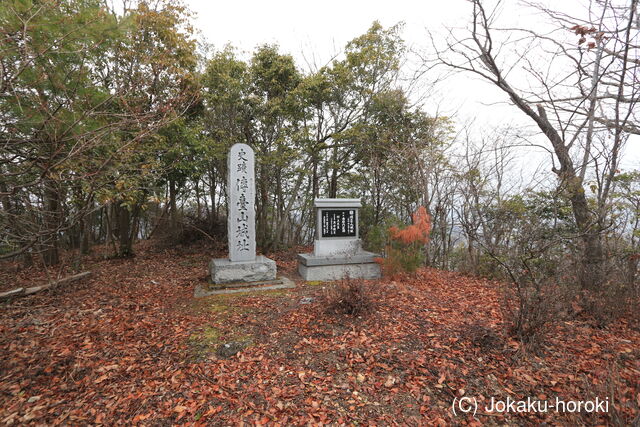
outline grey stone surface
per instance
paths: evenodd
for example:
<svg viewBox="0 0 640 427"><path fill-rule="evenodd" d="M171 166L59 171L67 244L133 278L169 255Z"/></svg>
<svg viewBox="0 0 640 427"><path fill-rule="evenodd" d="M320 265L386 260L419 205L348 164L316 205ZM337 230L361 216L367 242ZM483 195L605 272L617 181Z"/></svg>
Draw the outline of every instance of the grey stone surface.
<svg viewBox="0 0 640 427"><path fill-rule="evenodd" d="M305 281L325 281L338 280L346 278L375 279L381 277L381 270L379 264L375 263L348 264L308 266L298 262L298 271Z"/></svg>
<svg viewBox="0 0 640 427"><path fill-rule="evenodd" d="M359 209L362 205L360 199L345 199L334 198L330 199L314 199L314 206L316 209L316 239L314 242L314 255L319 256L352 256L362 251L362 245L359 236L358 226L359 222ZM354 222L355 230L355 235L346 236L344 235L323 235L323 231L322 216L324 211L342 211L346 209L355 211L355 217ZM347 225L343 222L337 225L344 228Z"/></svg>
<svg viewBox="0 0 640 427"><path fill-rule="evenodd" d="M259 286L276 285L282 283L278 278L273 280L267 280L255 282L231 282L215 284L216 283L209 283L207 287L211 290L223 289L234 288L249 288Z"/></svg>
<svg viewBox="0 0 640 427"><path fill-rule="evenodd" d="M314 205L316 212L316 237L313 254L298 254L298 271L303 278L308 281L321 281L338 280L348 277L352 278L373 279L381 277L381 267L373 260L377 255L370 252L363 251L358 232L359 215L358 210L362 205L360 199L314 199ZM335 211L327 214L323 217L323 211ZM355 220L353 215L355 210ZM355 224L355 234L353 229Z"/></svg>
<svg viewBox="0 0 640 427"><path fill-rule="evenodd" d="M327 198L323 199L321 198L315 198L314 201L314 207L319 208L362 208L362 203L360 199L354 198L350 199L346 198Z"/></svg>
<svg viewBox="0 0 640 427"><path fill-rule="evenodd" d="M350 264L375 263L375 258L380 255L366 251L360 251L354 255L344 256L319 256L311 253L301 254L298 255L298 261L306 266L333 265Z"/></svg>
<svg viewBox="0 0 640 427"><path fill-rule="evenodd" d="M252 282L274 280L276 277L276 262L261 255L250 261L232 261L228 259L212 259L210 265L211 281L216 284L236 282Z"/></svg>
<svg viewBox="0 0 640 427"><path fill-rule="evenodd" d="M314 254L317 256L342 256L344 257L354 255L361 251L361 243L360 239L352 238L348 238L340 239L336 238L328 239L317 239L314 243Z"/></svg>
<svg viewBox="0 0 640 427"><path fill-rule="evenodd" d="M197 298L214 295L239 293L243 292L264 291L283 289L295 288L295 283L291 280L283 276L275 280L271 280L263 282L252 282L250 286L242 286L246 283L238 283L238 287L228 288L212 288L208 286L197 285L193 296Z"/></svg>
<svg viewBox="0 0 640 427"><path fill-rule="evenodd" d="M256 255L255 210L255 161L253 149L246 144L238 143L231 147L228 158L228 195L229 199L228 228L229 260L234 261L251 261L255 259Z"/></svg>
<svg viewBox="0 0 640 427"><path fill-rule="evenodd" d="M239 143L232 146L228 156L228 241L229 259L212 259L209 265L211 280L216 285L235 284L244 290L251 289L263 282L262 285L281 286L281 283L265 283L276 280L276 262L263 256L256 256L255 213L255 157L252 148L246 144ZM230 290L217 288L218 293ZM196 289L196 297L201 290ZM210 293L213 289L206 289Z"/></svg>

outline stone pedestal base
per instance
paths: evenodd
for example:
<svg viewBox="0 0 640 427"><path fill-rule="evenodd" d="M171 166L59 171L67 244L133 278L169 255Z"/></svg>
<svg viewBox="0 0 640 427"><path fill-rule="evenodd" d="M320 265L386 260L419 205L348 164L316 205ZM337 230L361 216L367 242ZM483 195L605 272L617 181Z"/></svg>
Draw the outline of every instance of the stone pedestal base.
<svg viewBox="0 0 640 427"><path fill-rule="evenodd" d="M363 279L375 279L381 277L381 270L379 264L374 261L376 254L364 251L362 251L350 256L319 256L312 254L298 254L298 271L305 281L325 281L338 280L346 278Z"/></svg>
<svg viewBox="0 0 640 427"><path fill-rule="evenodd" d="M194 294L194 297L199 298L213 295L241 293L251 293L259 291L267 291L292 288L295 288L295 283L286 277L282 276L273 280L250 282L236 282L224 284L197 284Z"/></svg>
<svg viewBox="0 0 640 427"><path fill-rule="evenodd" d="M276 262L261 255L254 260L250 261L231 261L228 259L212 259L209 265L212 283L218 284L238 282L252 282L276 280Z"/></svg>

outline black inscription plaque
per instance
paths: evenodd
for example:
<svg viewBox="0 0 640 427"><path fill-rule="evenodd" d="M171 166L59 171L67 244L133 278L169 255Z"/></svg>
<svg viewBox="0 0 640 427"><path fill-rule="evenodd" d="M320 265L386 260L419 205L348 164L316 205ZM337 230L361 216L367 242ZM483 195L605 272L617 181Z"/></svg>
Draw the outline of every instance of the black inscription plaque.
<svg viewBox="0 0 640 427"><path fill-rule="evenodd" d="M345 209L341 210L337 209L323 209L321 212L321 237L355 237L357 229L356 218L356 209Z"/></svg>

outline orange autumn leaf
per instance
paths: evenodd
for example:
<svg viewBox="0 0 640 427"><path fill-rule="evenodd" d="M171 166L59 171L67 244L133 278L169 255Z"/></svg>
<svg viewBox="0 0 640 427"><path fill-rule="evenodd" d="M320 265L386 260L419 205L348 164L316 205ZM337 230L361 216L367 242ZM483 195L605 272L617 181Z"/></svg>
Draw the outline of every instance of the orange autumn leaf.
<svg viewBox="0 0 640 427"><path fill-rule="evenodd" d="M390 227L389 232L393 240L397 240L405 244L410 244L416 242L423 243L427 243L429 239L429 234L431 227L431 223L429 215L428 215L424 206L420 206L412 216L413 224L403 229L402 230L394 226Z"/></svg>

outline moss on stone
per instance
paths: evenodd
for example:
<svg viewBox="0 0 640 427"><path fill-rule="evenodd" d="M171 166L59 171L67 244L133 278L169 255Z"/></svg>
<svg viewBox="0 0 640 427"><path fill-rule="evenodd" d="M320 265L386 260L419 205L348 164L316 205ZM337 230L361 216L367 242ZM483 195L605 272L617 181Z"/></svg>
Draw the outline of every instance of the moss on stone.
<svg viewBox="0 0 640 427"><path fill-rule="evenodd" d="M327 282L321 281L309 281L305 283L307 284L305 285L310 286L317 286L325 284Z"/></svg>

